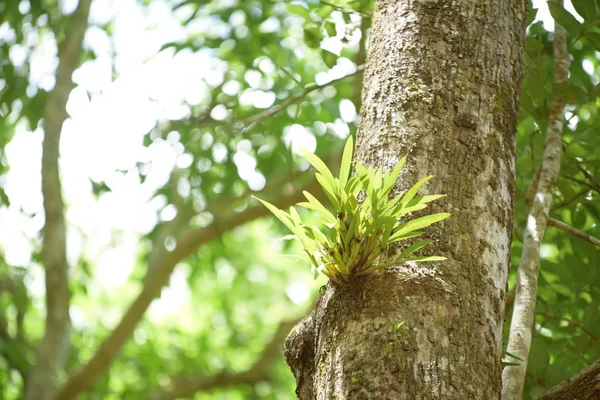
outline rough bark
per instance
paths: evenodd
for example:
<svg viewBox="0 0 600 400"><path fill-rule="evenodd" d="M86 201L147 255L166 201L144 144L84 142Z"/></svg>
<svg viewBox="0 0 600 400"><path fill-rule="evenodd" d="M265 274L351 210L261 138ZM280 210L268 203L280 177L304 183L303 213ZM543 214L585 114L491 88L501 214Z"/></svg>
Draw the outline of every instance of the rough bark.
<svg viewBox="0 0 600 400"><path fill-rule="evenodd" d="M538 400L595 400L600 398L600 360L598 360L574 376L560 383L549 390L541 396Z"/></svg>
<svg viewBox="0 0 600 400"><path fill-rule="evenodd" d="M57 377L63 366L68 350L70 329L68 267L66 253L66 235L58 160L60 139L63 124L67 117L66 104L73 86L72 75L79 61L84 35L86 30L91 0L80 0L77 9L72 16L65 39L59 46L59 65L56 72L56 83L48 98L43 121L44 135L42 159L42 191L44 203L45 225L43 230L42 259L45 271L46 305L47 310L45 332L37 350L37 357L29 375L25 395L26 399L44 400L53 398L57 387Z"/></svg>
<svg viewBox="0 0 600 400"><path fill-rule="evenodd" d="M398 188L405 188L430 173L436 176L424 192L448 194L446 198L433 206L431 212L450 211L453 216L429 230L428 234L439 241L429 253L448 256L448 260L442 263L399 266L383 271L347 287L329 285L316 310L294 330L286 342L286 357L296 377L298 396L305 399L498 399L501 392L502 327L513 217L515 137L526 17L526 0L498 0L482 2L470 0L438 1L413 1L379 0L376 5L364 82L356 158L359 162L391 169L403 155L408 154L407 170L400 178Z"/></svg>
<svg viewBox="0 0 600 400"><path fill-rule="evenodd" d="M527 220L527 225L523 233L523 249L520 264L517 273L516 293L507 349L509 353L517 356L523 361L511 360L519 365L505 367L503 372L502 381L502 399L507 400L521 400L527 368L527 361L530 350L532 331L534 324L540 256L540 248L543 240L556 183L559 177L562 147L562 132L564 120L563 113L565 100L556 95L552 101L545 141L545 146L536 193L532 200ZM564 29L556 23L554 35L554 83L566 82L570 61L566 45L566 34ZM561 5L563 0L554 0Z"/></svg>

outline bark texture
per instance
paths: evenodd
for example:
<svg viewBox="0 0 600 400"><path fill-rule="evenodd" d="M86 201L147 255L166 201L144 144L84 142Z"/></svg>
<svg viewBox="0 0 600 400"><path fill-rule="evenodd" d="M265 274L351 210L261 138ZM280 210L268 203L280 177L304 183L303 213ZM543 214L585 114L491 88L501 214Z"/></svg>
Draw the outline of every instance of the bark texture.
<svg viewBox="0 0 600 400"><path fill-rule="evenodd" d="M39 400L52 399L56 391L58 372L62 370L68 350L70 329L69 304L70 293L68 279L68 269L66 253L66 233L58 162L60 138L63 124L67 117L66 104L73 85L71 77L78 63L88 19L91 0L81 0L71 19L71 24L67 32L65 40L59 45L59 64L56 74L56 84L49 96L45 111L43 124L44 132L42 163L42 190L44 203L45 223L43 230L42 259L45 270L46 304L47 310L45 332L37 350L37 359L31 370L26 389L25 399Z"/></svg>
<svg viewBox="0 0 600 400"><path fill-rule="evenodd" d="M598 360L574 376L560 383L549 390L541 396L538 400L593 400L600 399L600 360Z"/></svg>
<svg viewBox="0 0 600 400"><path fill-rule="evenodd" d="M286 343L286 357L296 377L300 399L499 399L501 391L502 326L513 217L515 139L526 15L526 0L452 1L430 0L415 1L377 0L364 79L356 158L360 163L392 169L403 155L408 155L407 169L398 181L398 189L404 189L426 175L436 175L424 192L449 195L432 206L430 212L449 211L453 216L429 230L428 235L439 241L427 254L447 255L448 261L433 264L405 265L385 270L347 287L329 286L315 311L292 332Z"/></svg>
<svg viewBox="0 0 600 400"><path fill-rule="evenodd" d="M539 272L540 248L543 240L556 183L558 179L560 170L562 146L562 133L564 121L563 112L565 101L556 95L552 101L545 141L545 146L536 193L532 200L527 220L527 225L523 234L523 250L517 274L516 293L511 324L507 351L525 361L511 360L519 365L509 366L504 369L502 379L502 399L507 400L520 400L522 396L534 323L537 292L537 281ZM566 81L570 63L570 59L567 52L566 35L565 30L556 22L554 36L554 57L555 61L554 76L554 83L561 83ZM556 3L562 4L562 0L555 0Z"/></svg>

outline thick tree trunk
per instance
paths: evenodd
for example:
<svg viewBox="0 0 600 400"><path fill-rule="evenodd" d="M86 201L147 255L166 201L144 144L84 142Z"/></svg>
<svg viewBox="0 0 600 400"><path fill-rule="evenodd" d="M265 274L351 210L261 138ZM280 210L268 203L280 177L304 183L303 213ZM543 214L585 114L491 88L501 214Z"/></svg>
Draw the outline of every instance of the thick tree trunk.
<svg viewBox="0 0 600 400"><path fill-rule="evenodd" d="M508 272L512 226L514 186L514 137L516 129L526 15L526 0L492 0L416 1L378 0L376 4L363 91L356 159L362 163L392 169L403 154L408 154L407 170L401 177L398 188L404 188L430 173L436 176L425 191L429 193L446 193L448 197L432 206L433 211L450 211L453 215L427 233L440 242L429 253L448 256L448 261L434 264L405 265L384 271L350 287L328 287L315 312L294 329L286 344L286 357L295 374L300 399L494 399L500 397L502 336L506 278Z"/></svg>

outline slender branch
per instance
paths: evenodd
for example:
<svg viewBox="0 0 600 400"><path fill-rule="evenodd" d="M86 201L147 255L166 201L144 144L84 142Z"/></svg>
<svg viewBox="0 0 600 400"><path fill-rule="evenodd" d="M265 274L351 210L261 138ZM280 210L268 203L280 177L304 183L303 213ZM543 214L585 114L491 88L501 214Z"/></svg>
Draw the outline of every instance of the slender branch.
<svg viewBox="0 0 600 400"><path fill-rule="evenodd" d="M577 165L577 167L589 181L593 184L596 189L596 190L600 190L600 182L593 176L591 172L584 167L581 162L578 161L576 165Z"/></svg>
<svg viewBox="0 0 600 400"><path fill-rule="evenodd" d="M285 321L281 323L270 341L266 346L259 358L247 370L239 372L223 372L215 375L207 376L182 377L177 379L163 393L157 393L150 397L150 400L169 400L192 396L196 393L221 388L227 388L238 385L251 384L269 379L271 365L280 358L281 353L280 349L284 342L286 337L291 330L300 320L294 320L292 321Z"/></svg>
<svg viewBox="0 0 600 400"><path fill-rule="evenodd" d="M147 279L142 290L126 312L117 326L104 341L90 360L71 375L68 380L61 388L55 400L64 400L74 398L89 387L95 380L102 375L118 354L124 344L129 338L150 304L160 293L162 288L167 282L176 265L197 250L202 245L215 239L227 231L263 216L268 215L268 210L261 205L255 205L237 213L231 212L221 215L205 228L189 228L183 231L176 239L177 244L172 252L164 252L148 266L152 272L152 279ZM315 193L318 185L314 179L298 190L291 193L279 193L279 197L272 199L267 195L267 200L272 201L274 205L280 208L288 207L302 200L302 189Z"/></svg>
<svg viewBox="0 0 600 400"><path fill-rule="evenodd" d="M589 191L590 190L585 190L578 193L570 198L563 201L553 206L551 209L553 211L557 210L561 208L566 207L573 203L576 200L582 196L586 195Z"/></svg>
<svg viewBox="0 0 600 400"><path fill-rule="evenodd" d="M367 21L363 18L361 21L359 31L360 29L361 37L359 43L359 48L357 52L355 61L356 65L366 65L366 53L367 39L366 35L367 25ZM357 73L357 76L355 86L354 102L356 109L357 114L360 114L362 103L362 94L363 72L362 70Z"/></svg>
<svg viewBox="0 0 600 400"><path fill-rule="evenodd" d="M550 389L537 399L539 400L594 400L600 398L600 359L573 376L569 378Z"/></svg>
<svg viewBox="0 0 600 400"><path fill-rule="evenodd" d="M42 191L44 203L45 225L43 230L42 259L45 270L46 302L47 313L45 331L37 351L37 359L31 370L25 393L25 399L45 400L53 398L57 387L57 378L64 365L70 341L70 333L68 267L67 262L65 224L58 162L60 138L63 124L67 117L66 104L73 86L72 75L78 64L81 52L84 35L87 28L91 0L80 0L76 10L70 18L70 25L66 33L64 41L60 44L58 53L59 63L56 73L56 85L49 95L45 110L43 123L44 133L42 160Z"/></svg>
<svg viewBox="0 0 600 400"><path fill-rule="evenodd" d="M326 87L352 76L364 69L364 64L357 66L356 71L339 78L330 81L324 84L312 84L305 87L303 91L295 95L290 97L283 102L276 106L264 111L242 120L245 126L257 123L267 118L274 116L295 102L303 98L312 92Z"/></svg>
<svg viewBox="0 0 600 400"><path fill-rule="evenodd" d="M527 367L527 361L530 350L537 294L537 283L539 271L540 249L542 243L555 186L559 176L562 147L562 132L564 124L564 111L565 101L559 96L555 96L552 101L545 141L545 146L538 185L529 210L526 227L524 232L523 251L519 268L517 272L517 282L515 299L507 349L509 353L516 355L525 361L513 366L508 366L503 369L502 382L502 400L521 400ZM558 84L567 81L570 59L567 51L565 30L555 22L554 45L554 83ZM562 0L554 0L557 4L562 4ZM513 362L518 361L508 357Z"/></svg>
<svg viewBox="0 0 600 400"><path fill-rule="evenodd" d="M175 130L181 127L188 127L193 125L202 124L205 126L227 126L229 125L243 128L260 122L279 113L284 110L292 104L298 101L315 91L325 88L354 75L361 72L364 68L364 65L358 65L355 71L344 76L319 85L314 83L308 85L300 92L288 98L282 102L270 108L235 122L223 123L219 122L215 123L211 121L208 115L193 120L175 121L172 120L161 123L164 125L163 130Z"/></svg>
<svg viewBox="0 0 600 400"><path fill-rule="evenodd" d="M567 224L563 222L549 217L546 223L550 226L553 226L580 238L599 247L600 247L600 240Z"/></svg>
<svg viewBox="0 0 600 400"><path fill-rule="evenodd" d="M543 311L536 311L536 315L540 315L545 317L547 318L559 320L564 321L570 324L579 328L580 329L594 340L598 340L598 337L592 332L576 321L568 318L559 316Z"/></svg>
<svg viewBox="0 0 600 400"><path fill-rule="evenodd" d="M338 11L344 14L352 14L362 16L360 17L368 19L372 18L372 13L368 13L346 8L330 3L326 1L320 0L319 3L334 8L335 11Z"/></svg>
<svg viewBox="0 0 600 400"><path fill-rule="evenodd" d="M585 181L574 177L568 176L564 176L565 178L582 185L588 187L588 188L597 192L600 193L600 187L596 187L592 184L589 183Z"/></svg>

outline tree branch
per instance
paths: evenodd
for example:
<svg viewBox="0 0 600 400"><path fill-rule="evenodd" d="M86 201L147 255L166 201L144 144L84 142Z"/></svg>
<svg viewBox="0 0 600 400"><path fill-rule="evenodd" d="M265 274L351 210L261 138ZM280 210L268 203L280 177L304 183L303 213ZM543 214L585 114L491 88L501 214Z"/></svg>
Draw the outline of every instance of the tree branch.
<svg viewBox="0 0 600 400"><path fill-rule="evenodd" d="M241 127L246 127L260 122L279 113L284 110L292 104L302 99L314 91L322 89L354 75L360 72L364 69L364 65L358 65L355 71L344 76L319 85L314 83L308 85L300 92L288 98L281 103L263 111L250 116L239 121L235 121L236 125L241 125ZM202 123L206 124L208 120L208 116L204 116L204 117L192 120L176 121L171 120L167 122L166 130L175 130L181 127L188 127L197 124ZM210 124L210 126L226 126L235 124L234 123L224 123Z"/></svg>
<svg viewBox="0 0 600 400"><path fill-rule="evenodd" d="M580 238L599 247L600 247L600 240L567 224L558 220L549 217L546 223L550 226L553 226L571 234Z"/></svg>
<svg viewBox="0 0 600 400"><path fill-rule="evenodd" d="M559 316L543 311L536 311L536 314L539 315L543 316L547 318L560 320L568 323L579 328L594 340L597 340L598 338L595 334L576 321L568 318Z"/></svg>
<svg viewBox="0 0 600 400"><path fill-rule="evenodd" d="M513 366L508 366L503 369L502 380L502 400L521 400L527 366L527 361L530 350L537 294L537 283L539 271L540 247L542 243L555 186L559 176L562 147L562 133L564 122L564 112L565 100L559 96L555 96L552 101L545 141L545 146L538 185L529 210L526 227L524 232L523 249L521 260L517 273L516 293L510 330L507 351L524 360ZM555 22L554 45L554 83L558 84L567 81L570 60L567 50L565 30ZM553 0L557 3L562 5L562 0ZM509 357L510 361L515 362L519 361Z"/></svg>
<svg viewBox="0 0 600 400"><path fill-rule="evenodd" d="M273 116L282 111L290 105L306 96L312 92L326 87L352 76L364 69L364 65L358 65L355 72L346 75L342 77L320 85L317 84L307 85L302 92L290 97L283 102L276 106L247 118L241 121L246 125L251 125Z"/></svg>
<svg viewBox="0 0 600 400"><path fill-rule="evenodd" d="M240 212L231 212L222 215L205 228L189 228L185 230L176 238L177 244L172 252L165 251L148 266L152 271L152 279L147 280L142 290L126 312L117 326L104 341L89 361L70 376L68 380L61 388L55 400L63 400L75 398L79 394L84 391L103 373L118 354L124 344L129 338L150 304L160 293L162 288L167 282L176 265L198 249L202 245L215 239L227 231L270 213L261 205L255 205ZM291 193L280 193L278 197L273 199L269 196L265 196L267 200L272 201L275 206L281 208L288 207L304 199L301 190L306 190L312 193L319 193L319 198L325 197L320 191L316 191L318 184L313 178L309 183Z"/></svg>
<svg viewBox="0 0 600 400"><path fill-rule="evenodd" d="M577 178L569 176L564 176L565 178L582 185L588 187L588 188L597 192L600 193L600 188L595 186L594 185Z"/></svg>
<svg viewBox="0 0 600 400"><path fill-rule="evenodd" d="M361 16L363 18L368 19L372 18L372 13L357 11L358 10L349 9L336 5L326 1L320 0L319 3L334 8L335 11L339 11L343 14L352 14Z"/></svg>
<svg viewBox="0 0 600 400"><path fill-rule="evenodd" d="M577 161L577 167L582 173L592 184L596 189L598 191L600 191L600 182L595 178L591 172L584 167L580 161Z"/></svg>
<svg viewBox="0 0 600 400"><path fill-rule="evenodd" d="M57 387L57 377L64 364L70 342L69 337L70 333L68 268L66 254L66 239L62 197L58 163L60 138L63 124L67 117L66 104L73 86L72 75L78 64L84 36L86 30L91 0L80 0L77 8L70 19L70 25L66 33L64 41L60 44L58 53L59 63L56 73L56 85L49 95L45 110L43 123L44 133L42 160L42 191L44 203L45 223L43 230L42 259L45 270L46 304L47 313L45 331L37 351L37 359L31 370L25 393L25 399L40 400L53 398Z"/></svg>
<svg viewBox="0 0 600 400"><path fill-rule="evenodd" d="M271 366L279 357L281 353L280 348L289 332L299 321L299 320L281 322L277 330L270 341L265 348L259 358L255 361L251 367L244 371L235 373L225 372L210 376L181 377L175 380L168 389L161 393L157 393L150 397L151 400L169 400L192 396L195 393L221 388L228 388L235 385L252 384L269 379L269 371Z"/></svg>
<svg viewBox="0 0 600 400"><path fill-rule="evenodd" d="M561 208L568 206L574 202L576 200L582 196L585 196L589 191L590 190L585 190L576 194L570 198L566 199L559 203L555 205L551 208L551 211L555 211Z"/></svg>
<svg viewBox="0 0 600 400"><path fill-rule="evenodd" d="M562 382L545 392L538 400L594 400L600 398L600 360L598 360L575 375Z"/></svg>

